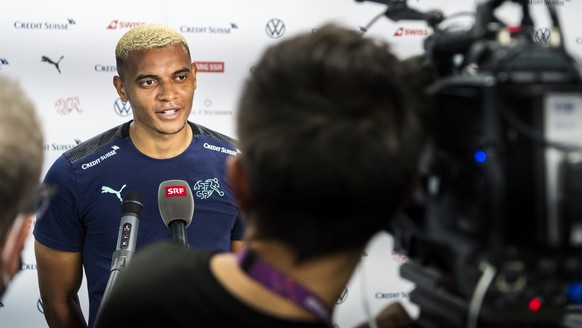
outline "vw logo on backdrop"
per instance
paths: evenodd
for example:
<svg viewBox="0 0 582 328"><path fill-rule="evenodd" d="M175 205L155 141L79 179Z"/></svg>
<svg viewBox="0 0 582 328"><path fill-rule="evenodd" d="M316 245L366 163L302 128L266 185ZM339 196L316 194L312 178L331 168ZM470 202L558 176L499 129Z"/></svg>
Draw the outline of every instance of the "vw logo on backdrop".
<svg viewBox="0 0 582 328"><path fill-rule="evenodd" d="M347 299L348 295L348 289L346 288L344 288L337 301L336 300L336 304L340 304L344 303Z"/></svg>
<svg viewBox="0 0 582 328"><path fill-rule="evenodd" d="M269 20L266 25L265 30L268 36L274 39L277 39L281 37L285 32L286 28L284 22L281 20L276 18L272 18L274 19Z"/></svg>
<svg viewBox="0 0 582 328"><path fill-rule="evenodd" d="M129 102L124 102L119 98L117 98L114 103L114 110L116 114L122 117L124 117L128 116L132 114L132 110L131 106Z"/></svg>
<svg viewBox="0 0 582 328"><path fill-rule="evenodd" d="M44 313L44 308L43 303L41 298L40 297L37 301L37 309L40 313Z"/></svg>
<svg viewBox="0 0 582 328"><path fill-rule="evenodd" d="M538 28L540 29L536 30L534 38L535 42L541 45L546 45L550 42L551 32L549 28Z"/></svg>

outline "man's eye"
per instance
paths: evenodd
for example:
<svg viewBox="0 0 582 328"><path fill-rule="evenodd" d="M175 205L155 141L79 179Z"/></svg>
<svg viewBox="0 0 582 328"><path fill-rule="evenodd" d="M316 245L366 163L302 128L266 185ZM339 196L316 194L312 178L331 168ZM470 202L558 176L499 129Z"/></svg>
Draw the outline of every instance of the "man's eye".
<svg viewBox="0 0 582 328"><path fill-rule="evenodd" d="M180 75L178 77L177 75L177 79L180 81L183 81L187 79L187 75Z"/></svg>
<svg viewBox="0 0 582 328"><path fill-rule="evenodd" d="M155 81L153 80L145 80L141 82L141 85L144 86L151 86L155 84Z"/></svg>

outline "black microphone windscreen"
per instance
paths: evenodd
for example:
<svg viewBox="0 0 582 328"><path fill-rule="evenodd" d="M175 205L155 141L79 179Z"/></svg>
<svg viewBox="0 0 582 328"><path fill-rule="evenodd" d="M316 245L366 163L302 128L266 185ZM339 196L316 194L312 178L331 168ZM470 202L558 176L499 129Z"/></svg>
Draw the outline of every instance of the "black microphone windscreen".
<svg viewBox="0 0 582 328"><path fill-rule="evenodd" d="M143 200L141 194L137 192L133 191L129 191L124 197L122 202L121 211L122 215L128 213L132 213L139 217L141 216L143 209Z"/></svg>
<svg viewBox="0 0 582 328"><path fill-rule="evenodd" d="M158 203L160 214L165 224L169 227L170 222L178 219L184 221L186 228L191 223L194 210L194 202L191 189L187 182L182 180L168 180L161 183L158 190Z"/></svg>

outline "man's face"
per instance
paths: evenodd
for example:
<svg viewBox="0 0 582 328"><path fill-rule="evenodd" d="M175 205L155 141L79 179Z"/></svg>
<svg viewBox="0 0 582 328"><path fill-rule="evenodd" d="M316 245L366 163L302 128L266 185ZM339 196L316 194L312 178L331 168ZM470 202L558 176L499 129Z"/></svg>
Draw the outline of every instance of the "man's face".
<svg viewBox="0 0 582 328"><path fill-rule="evenodd" d="M189 56L185 48L180 43L168 47L134 51L130 52L125 62L124 76L123 80L118 80L115 84L122 101L129 101L132 108L135 127L166 135L179 133L184 127L191 111L194 93L196 86L195 66L191 64Z"/></svg>

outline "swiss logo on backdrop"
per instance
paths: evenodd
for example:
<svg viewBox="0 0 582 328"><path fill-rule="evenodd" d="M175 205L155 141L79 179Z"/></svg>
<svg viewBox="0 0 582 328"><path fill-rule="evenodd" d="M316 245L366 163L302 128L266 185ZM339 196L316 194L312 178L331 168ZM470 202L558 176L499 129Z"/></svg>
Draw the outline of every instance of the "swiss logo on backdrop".
<svg viewBox="0 0 582 328"><path fill-rule="evenodd" d="M427 36L430 34L429 33L428 29L424 28L411 28L399 27L392 36L397 37L418 36Z"/></svg>
<svg viewBox="0 0 582 328"><path fill-rule="evenodd" d="M166 198L173 197L186 197L187 193L186 188L182 186L166 186L165 189Z"/></svg>
<svg viewBox="0 0 582 328"><path fill-rule="evenodd" d="M131 22L114 19L109 24L106 28L106 29L110 30L125 29L129 29L145 24L145 22Z"/></svg>
<svg viewBox="0 0 582 328"><path fill-rule="evenodd" d="M75 111L82 114L83 110L80 106L80 100L78 96L72 96L74 97L62 98L58 99L55 103L56 112L62 115L67 115L74 111Z"/></svg>

